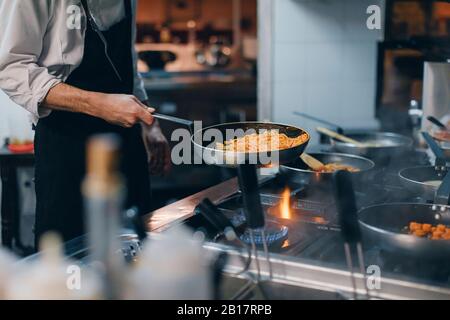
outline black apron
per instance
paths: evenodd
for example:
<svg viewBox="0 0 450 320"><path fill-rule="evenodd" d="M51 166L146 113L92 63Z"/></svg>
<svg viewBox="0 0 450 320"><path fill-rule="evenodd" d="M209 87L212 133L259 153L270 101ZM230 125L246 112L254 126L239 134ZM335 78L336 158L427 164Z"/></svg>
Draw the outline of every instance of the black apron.
<svg viewBox="0 0 450 320"><path fill-rule="evenodd" d="M113 133L120 135L122 142L122 150L121 169L128 191L126 207L136 206L142 214L150 212L150 180L148 172L146 151L143 142L140 125L127 129L110 124L101 119L82 114L59 111L53 111L49 116L40 120L36 126L35 141L36 173L35 172L37 202L35 232L36 243L42 234L48 231L56 231L67 241L84 234L85 229L81 185L86 172L86 147L88 139L94 134ZM131 1L124 0L126 9L126 18L112 27L108 31L102 32L108 43L108 53L121 77L119 78L105 55L104 43L89 23L86 22L85 49L82 63L67 79L66 84L85 90L105 93L126 94L133 94L134 76L132 53L132 16ZM87 9L85 0L82 5Z"/></svg>

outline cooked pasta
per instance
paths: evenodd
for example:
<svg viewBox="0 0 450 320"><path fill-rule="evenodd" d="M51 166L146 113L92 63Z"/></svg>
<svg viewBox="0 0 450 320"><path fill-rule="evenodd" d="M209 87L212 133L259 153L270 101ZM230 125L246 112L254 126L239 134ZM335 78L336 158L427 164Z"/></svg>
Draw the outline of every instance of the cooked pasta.
<svg viewBox="0 0 450 320"><path fill-rule="evenodd" d="M229 152L242 152L249 153L264 152L280 150L284 150L301 145L306 142L309 138L307 134L301 134L300 136L293 138L288 137L286 134L280 134L278 130L267 130L263 132L250 134L236 139L228 140L223 143L216 143L216 149Z"/></svg>

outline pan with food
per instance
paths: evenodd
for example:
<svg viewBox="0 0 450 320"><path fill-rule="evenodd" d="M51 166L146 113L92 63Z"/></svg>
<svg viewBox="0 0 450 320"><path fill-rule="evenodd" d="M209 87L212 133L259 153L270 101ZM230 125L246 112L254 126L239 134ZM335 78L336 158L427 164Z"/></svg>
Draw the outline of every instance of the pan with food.
<svg viewBox="0 0 450 320"><path fill-rule="evenodd" d="M303 152L310 140L310 135L304 130L295 126L265 122L236 122L216 125L199 130L193 133L191 137L191 141L194 146L195 153L206 163L225 167L236 167L240 165L250 164L258 166L264 166L277 165L290 162L299 157ZM157 119L174 123L187 127L192 133L194 129L194 122L192 121L156 113L151 114Z"/></svg>
<svg viewBox="0 0 450 320"><path fill-rule="evenodd" d="M280 171L290 180L303 184L330 184L334 171L345 170L351 172L357 181L363 174L375 167L375 163L369 159L354 155L335 153L311 153L310 155L325 165L317 170L312 170L301 158L297 158L295 161L280 167Z"/></svg>
<svg viewBox="0 0 450 320"><path fill-rule="evenodd" d="M367 238L373 241L384 250L391 252L398 253L414 257L420 259L450 260L450 235L447 229L450 227L450 208L449 204L450 192L450 174L447 174L436 194L434 203L429 204L417 203L402 203L377 205L362 209L359 213L359 218L363 233Z"/></svg>
<svg viewBox="0 0 450 320"><path fill-rule="evenodd" d="M309 142L310 136L305 130L293 126L274 123L254 122L237 122L212 126L195 132L192 137L192 141L196 154L201 157L206 163L226 167L234 167L244 164L254 164L258 166L265 166L282 164L290 162L297 158L302 154Z"/></svg>

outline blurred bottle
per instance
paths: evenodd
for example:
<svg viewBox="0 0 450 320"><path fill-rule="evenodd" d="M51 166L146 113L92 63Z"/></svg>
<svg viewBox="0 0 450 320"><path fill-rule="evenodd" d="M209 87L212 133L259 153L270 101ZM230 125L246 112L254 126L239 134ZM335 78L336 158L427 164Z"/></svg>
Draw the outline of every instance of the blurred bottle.
<svg viewBox="0 0 450 320"><path fill-rule="evenodd" d="M211 272L208 260L201 241L195 240L190 232L180 227L176 229L169 231L157 239L152 239L145 244L141 255L138 261L128 275L127 299L150 300L204 300L212 298Z"/></svg>
<svg viewBox="0 0 450 320"><path fill-rule="evenodd" d="M103 296L107 299L120 299L122 294L123 278L125 263L121 250L119 237L119 229L121 213L125 196L125 192L122 179L118 171L119 145L119 138L114 135L100 135L91 139L88 146L87 158L87 175L83 184L83 191L89 243L91 250L91 262L101 277Z"/></svg>
<svg viewBox="0 0 450 320"><path fill-rule="evenodd" d="M83 269L75 263L68 260L63 256L61 239L56 234L47 234L42 237L40 245L41 254L38 259L30 262L21 262L16 265L17 271L10 277L5 290L5 298L11 300L87 300L98 299L100 295L99 287L97 279L94 274L87 269Z"/></svg>
<svg viewBox="0 0 450 320"><path fill-rule="evenodd" d="M8 281L12 277L14 270L14 263L18 260L12 254L1 248L0 249L0 300L2 300L6 298L6 289Z"/></svg>

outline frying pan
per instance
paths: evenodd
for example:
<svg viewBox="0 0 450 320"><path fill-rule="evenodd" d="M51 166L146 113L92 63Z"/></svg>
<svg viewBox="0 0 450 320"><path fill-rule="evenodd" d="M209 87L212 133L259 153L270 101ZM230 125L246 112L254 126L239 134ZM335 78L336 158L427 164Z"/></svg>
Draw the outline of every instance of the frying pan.
<svg viewBox="0 0 450 320"><path fill-rule="evenodd" d="M450 241L444 240L431 240L410 235L403 229L412 222L427 223L434 225L442 224L450 226L450 206L444 206L429 204L396 203L398 204L388 204L378 205L362 209L359 213L360 224L364 235L388 252L398 253L416 258L439 259L445 259L450 260Z"/></svg>
<svg viewBox="0 0 450 320"><path fill-rule="evenodd" d="M446 240L431 240L410 235L405 231L405 227L409 226L410 222L427 223L434 225L442 224L450 226L450 174L447 174L441 186L436 193L434 204L402 203L377 205L363 209L359 213L360 224L365 235L370 239L374 241L382 248L387 251L403 254L417 258L421 258L441 260L450 260L450 241Z"/></svg>
<svg viewBox="0 0 450 320"><path fill-rule="evenodd" d="M411 149L414 142L411 138L398 134L386 132L379 132L377 133L353 134L344 134L348 137L363 143L366 142L373 142L382 146L378 147L361 147L351 144L342 142L335 139L331 139L331 143L335 151L344 154L350 154L365 157L373 160L379 164L384 164L394 157L396 157ZM324 124L328 127L331 127L341 134L345 133L341 127L325 120L300 112L294 112L295 115Z"/></svg>
<svg viewBox="0 0 450 320"><path fill-rule="evenodd" d="M293 126L275 123L257 122L236 122L230 123L215 125L194 132L191 137L191 141L194 146L194 150L197 155L208 164L226 167L237 167L238 165L253 164L258 166L277 165L290 162L299 157L304 151L310 140L310 136L305 130ZM251 133L260 133L271 130L277 130L280 134L284 134L290 138L295 138L305 134L308 138L301 144L287 149L253 153L247 152L239 152L223 151L216 148L216 143L223 143L227 140L239 138ZM176 123L188 127L192 134L193 128L193 121L165 115L157 113L153 113L153 117L161 120Z"/></svg>
<svg viewBox="0 0 450 320"><path fill-rule="evenodd" d="M201 157L206 163L219 166L228 167L234 167L244 164L255 164L259 166L284 164L292 161L297 158L302 154L309 142L310 138L309 134L304 130L300 128L288 125L274 123L254 122L234 122L236 123L219 124L199 130L193 134L192 141L196 154ZM236 152L224 151L216 149L216 143L222 143L226 140L242 137L250 133L259 133L268 130L277 130L281 134L285 134L292 139L304 134L307 134L307 140L302 144L284 150L276 151L251 153L249 152Z"/></svg>
<svg viewBox="0 0 450 320"><path fill-rule="evenodd" d="M332 139L331 142L335 150L339 152L361 156L366 157L378 162L388 161L393 158L401 155L412 148L413 144L413 139L399 134L386 132L376 132L372 133L352 134L345 135L360 142L374 144L377 146L370 146L362 147Z"/></svg>
<svg viewBox="0 0 450 320"><path fill-rule="evenodd" d="M304 185L315 184L315 185L331 183L333 175L333 173L323 173L312 171L299 157L295 161L280 167L280 172L287 176L290 180ZM352 176L357 179L365 173L375 167L375 163L369 159L353 155L334 153L311 153L310 155L325 164L334 163L351 166L361 171L352 173Z"/></svg>
<svg viewBox="0 0 450 320"><path fill-rule="evenodd" d="M429 134L424 132L423 135L436 157L436 161L434 166L422 166L403 169L399 173L399 177L402 184L405 188L415 195L423 197L427 200L433 200L439 187L428 183L431 181L443 181L444 178L448 171L445 164L445 156L437 144L431 137Z"/></svg>
<svg viewBox="0 0 450 320"><path fill-rule="evenodd" d="M417 167L407 168L400 171L399 174L400 180L403 186L414 195L421 196L427 200L434 199L436 193L438 189L438 186L434 186L425 182L434 181L443 181L445 174L443 171L437 170L435 166L419 166Z"/></svg>

